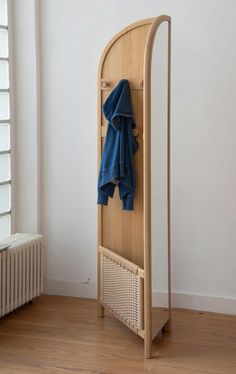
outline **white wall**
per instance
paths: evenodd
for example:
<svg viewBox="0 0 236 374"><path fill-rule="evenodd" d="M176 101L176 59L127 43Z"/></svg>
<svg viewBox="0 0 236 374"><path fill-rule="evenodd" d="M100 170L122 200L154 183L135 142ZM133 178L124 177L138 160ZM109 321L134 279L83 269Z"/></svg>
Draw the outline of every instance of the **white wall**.
<svg viewBox="0 0 236 374"><path fill-rule="evenodd" d="M235 109L236 95L236 77L235 73L236 53L234 46L236 38L235 18L236 14L236 3L232 0L206 0L202 2L195 0L138 0L96 0L41 0L39 17L41 46L40 52L41 74L41 112L43 187L42 201L43 227L46 243L46 265L45 274L48 292L87 296L95 296L96 267L96 78L99 59L103 49L114 33L136 20L161 14L170 14L173 20L172 139L173 150L172 201L172 280L175 306L236 313L236 277L235 273L236 253L236 174L236 113ZM81 284L89 278L92 285ZM20 119L19 129L24 122ZM24 69L25 80L27 75Z"/></svg>

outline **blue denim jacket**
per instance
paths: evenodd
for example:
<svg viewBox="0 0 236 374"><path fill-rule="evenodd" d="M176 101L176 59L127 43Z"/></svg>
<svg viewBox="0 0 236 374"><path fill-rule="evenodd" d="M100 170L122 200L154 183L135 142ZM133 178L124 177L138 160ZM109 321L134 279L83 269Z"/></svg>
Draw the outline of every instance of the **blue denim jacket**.
<svg viewBox="0 0 236 374"><path fill-rule="evenodd" d="M108 197L113 197L114 192L116 185L118 185L120 198L123 201L123 210L134 210L133 204L135 189L135 175L133 161L133 155L138 148L138 144L133 134L132 130L135 126L134 118L131 100L130 89L128 80L122 79L110 94L103 106L103 112L108 122L108 127L102 157L98 182L98 204L108 205Z"/></svg>

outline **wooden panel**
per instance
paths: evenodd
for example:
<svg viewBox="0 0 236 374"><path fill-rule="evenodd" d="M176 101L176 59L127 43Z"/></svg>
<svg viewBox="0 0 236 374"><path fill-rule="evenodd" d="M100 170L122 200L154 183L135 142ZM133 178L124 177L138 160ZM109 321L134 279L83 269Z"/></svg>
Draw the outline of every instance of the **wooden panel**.
<svg viewBox="0 0 236 374"><path fill-rule="evenodd" d="M131 212L122 210L122 202L119 197L118 189L116 189L113 199L109 199L108 206L101 208L101 234L102 240L100 244L110 249L141 267L143 267L144 250L143 247L143 151L143 141L142 137L143 129L143 92L142 88L144 52L145 44L150 24L145 24L129 30L116 40L106 54L101 72L101 79L105 79L108 84L109 90L102 90L101 95L101 106L103 104L110 93L112 88L118 83L120 79L128 79L131 87L131 95L136 124L139 130L139 134L137 138L139 144L139 148L134 157L134 161L136 177L136 187L134 205L134 211ZM99 126L107 125L107 121L101 112L101 122ZM103 136L103 130L99 133Z"/></svg>
<svg viewBox="0 0 236 374"><path fill-rule="evenodd" d="M145 24L129 30L120 37L119 37L108 51L105 58L102 71L102 79L104 79L111 83L111 86L114 86L121 79L128 79L131 86L138 86L138 83L143 80L143 68L144 54L145 44L147 36L150 26L150 24L146 25Z"/></svg>

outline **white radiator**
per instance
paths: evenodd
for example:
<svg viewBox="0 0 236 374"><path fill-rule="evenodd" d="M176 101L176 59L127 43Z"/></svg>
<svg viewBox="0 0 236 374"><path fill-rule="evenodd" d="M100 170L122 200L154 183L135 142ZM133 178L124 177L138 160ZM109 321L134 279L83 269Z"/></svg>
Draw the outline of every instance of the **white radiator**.
<svg viewBox="0 0 236 374"><path fill-rule="evenodd" d="M0 242L2 244L9 243L11 246L7 249L0 252L0 317L5 315L41 294L43 290L43 278L42 255L42 235L16 234Z"/></svg>

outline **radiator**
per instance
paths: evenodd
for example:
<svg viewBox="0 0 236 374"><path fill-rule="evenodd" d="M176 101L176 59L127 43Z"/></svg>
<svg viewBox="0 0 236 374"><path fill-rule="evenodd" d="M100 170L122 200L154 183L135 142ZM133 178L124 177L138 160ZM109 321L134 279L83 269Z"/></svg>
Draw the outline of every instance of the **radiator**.
<svg viewBox="0 0 236 374"><path fill-rule="evenodd" d="M42 255L42 235L16 234L0 242L2 244L9 243L11 247L0 252L0 317L1 317L9 313L15 309L28 302L41 294L43 290L43 278Z"/></svg>

